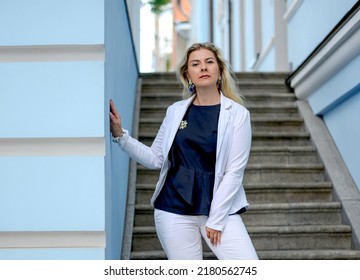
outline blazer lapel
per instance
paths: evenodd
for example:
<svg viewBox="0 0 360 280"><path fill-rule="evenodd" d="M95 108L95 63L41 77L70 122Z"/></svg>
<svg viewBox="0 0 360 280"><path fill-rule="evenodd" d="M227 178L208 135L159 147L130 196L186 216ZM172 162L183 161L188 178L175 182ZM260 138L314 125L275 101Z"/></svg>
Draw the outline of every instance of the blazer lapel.
<svg viewBox="0 0 360 280"><path fill-rule="evenodd" d="M231 116L231 104L227 98L221 94L221 106L219 118L218 129L217 150L217 157L218 159L219 152L225 140L229 133L226 132L228 128L230 122Z"/></svg>
<svg viewBox="0 0 360 280"><path fill-rule="evenodd" d="M187 109L193 100L195 96L195 95L190 98L185 100L184 100L175 106L173 111L170 117L169 126L170 126L168 130L167 136L165 140L165 144L164 155L166 155L167 156L170 149L173 143L176 134L179 128L181 122L187 110Z"/></svg>

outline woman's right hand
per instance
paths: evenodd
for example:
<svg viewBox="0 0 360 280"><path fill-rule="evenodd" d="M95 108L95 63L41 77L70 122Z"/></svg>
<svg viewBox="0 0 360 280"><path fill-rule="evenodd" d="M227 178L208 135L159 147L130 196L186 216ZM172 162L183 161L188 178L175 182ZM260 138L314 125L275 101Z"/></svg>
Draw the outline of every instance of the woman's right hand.
<svg viewBox="0 0 360 280"><path fill-rule="evenodd" d="M113 101L111 99L110 101L110 130L112 134L113 137L118 137L122 135L123 133L123 132L121 124L121 119L120 115L117 110Z"/></svg>

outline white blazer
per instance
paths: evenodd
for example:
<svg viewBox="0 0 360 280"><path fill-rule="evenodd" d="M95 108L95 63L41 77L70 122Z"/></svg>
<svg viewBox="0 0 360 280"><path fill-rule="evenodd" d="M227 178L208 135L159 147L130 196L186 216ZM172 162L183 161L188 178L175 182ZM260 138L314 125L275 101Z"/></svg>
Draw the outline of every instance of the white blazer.
<svg viewBox="0 0 360 280"><path fill-rule="evenodd" d="M218 126L218 131L216 155L215 178L213 197L209 215L206 226L213 229L223 231L229 215L234 213L244 207L247 209L248 205L243 185L244 172L249 158L251 143L251 131L250 116L249 112L246 108L221 94L221 102ZM151 199L151 205L154 206L154 202L163 187L169 167L168 154L181 121L189 106L192 102L195 96L191 98L177 102L168 107L165 117L151 147L146 146L130 136L129 137L128 131L124 130L124 135L119 142L120 147L132 158L144 166L151 169L161 169L158 181L153 195Z"/></svg>

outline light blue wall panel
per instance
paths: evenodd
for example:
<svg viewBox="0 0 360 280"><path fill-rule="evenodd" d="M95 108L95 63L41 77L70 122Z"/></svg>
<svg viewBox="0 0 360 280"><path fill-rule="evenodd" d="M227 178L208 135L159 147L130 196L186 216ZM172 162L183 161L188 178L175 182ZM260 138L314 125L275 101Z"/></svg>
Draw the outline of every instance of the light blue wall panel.
<svg viewBox="0 0 360 280"><path fill-rule="evenodd" d="M84 62L77 62L0 63L0 137L8 138L45 137L102 137L104 133L104 62Z"/></svg>
<svg viewBox="0 0 360 280"><path fill-rule="evenodd" d="M105 222L104 198L105 194L104 171L104 157L0 157L0 231L19 231L84 230L92 230L99 231L104 230Z"/></svg>
<svg viewBox="0 0 360 280"><path fill-rule="evenodd" d="M340 152L356 184L360 191L360 147L359 143L360 139L360 128L359 124L360 116L360 90L358 93L329 112L324 116L324 120Z"/></svg>
<svg viewBox="0 0 360 280"><path fill-rule="evenodd" d="M268 53L265 58L261 63L257 71L268 72L275 71L275 49L273 46L270 51Z"/></svg>
<svg viewBox="0 0 360 280"><path fill-rule="evenodd" d="M73 248L75 249L29 249L23 250L19 249L7 250L0 250L0 260L104 260L105 250L103 249L86 249L78 248L80 249Z"/></svg>
<svg viewBox="0 0 360 280"><path fill-rule="evenodd" d="M246 70L252 70L251 67L256 60L255 46L254 37L254 1L252 0L245 0L244 4L245 10L245 30L246 42L245 51L245 62Z"/></svg>
<svg viewBox="0 0 360 280"><path fill-rule="evenodd" d="M336 73L336 75L329 80L311 95L308 100L312 109L315 114L322 114L326 111L329 106L333 107L337 100L341 100L343 95L356 86L359 82L360 56L353 60L342 69Z"/></svg>
<svg viewBox="0 0 360 280"><path fill-rule="evenodd" d="M274 1L272 0L261 0L261 36L262 46L260 47L264 48L275 34L274 33L274 22Z"/></svg>
<svg viewBox="0 0 360 280"><path fill-rule="evenodd" d="M106 75L105 79L106 87L105 117L108 118L109 112L109 98L113 99L118 109L121 114L123 127L128 129L132 133L134 110L135 96L137 88L138 72L138 66L134 51L134 46L132 40L124 1L114 0L108 0L106 3L106 32L105 36L106 40ZM106 149L106 232L107 247L106 250L106 259L120 259L122 247L125 219L128 186L129 170L129 158L116 144L112 143L109 130L109 123L107 120L106 125L107 138Z"/></svg>
<svg viewBox="0 0 360 280"><path fill-rule="evenodd" d="M0 46L31 45L74 44L104 44L104 0L24 0L0 0Z"/></svg>
<svg viewBox="0 0 360 280"><path fill-rule="evenodd" d="M293 69L296 69L317 46L330 32L346 13L358 1L354 0L315 0L317 1L309 0L304 0L299 8L288 24L289 60L293 65ZM319 13L321 10L321 17Z"/></svg>
<svg viewBox="0 0 360 280"><path fill-rule="evenodd" d="M199 42L209 42L210 40L210 27L208 23L209 21L209 15L208 11L210 11L210 1L206 0L198 0L191 3L194 8L195 9L199 11L199 10L203 10L204 12L203 13L199 13L194 17L191 19L192 25L193 23L192 29L196 29L196 33L195 37L198 43ZM194 43L196 42L192 42L190 43Z"/></svg>

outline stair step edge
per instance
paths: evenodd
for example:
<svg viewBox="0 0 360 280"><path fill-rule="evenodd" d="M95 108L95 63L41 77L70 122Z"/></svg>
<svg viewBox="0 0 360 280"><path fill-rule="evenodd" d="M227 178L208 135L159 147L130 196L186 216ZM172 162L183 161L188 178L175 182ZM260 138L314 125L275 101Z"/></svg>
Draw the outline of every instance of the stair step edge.
<svg viewBox="0 0 360 280"><path fill-rule="evenodd" d="M283 203L279 203L252 203L248 210L249 213L257 211L264 211L287 210L315 210L319 211L324 210L337 210L341 209L341 202L309 202ZM149 204L136 204L135 207L136 210L153 211L153 207Z"/></svg>
<svg viewBox="0 0 360 280"><path fill-rule="evenodd" d="M278 260L294 259L301 260L317 260L324 259L322 260L351 259L360 259L360 250L344 250L268 250L270 251L258 250L257 252L259 259ZM137 251L131 253L131 259L140 259L144 260L148 259L157 260L167 258L163 250L153 250L149 251ZM215 255L211 252L204 252L204 258L215 258Z"/></svg>
<svg viewBox="0 0 360 280"><path fill-rule="evenodd" d="M298 225L286 226L248 226L247 229L250 234L285 234L306 233L336 233L345 234L343 233L350 234L351 232L351 227L348 225L338 224L340 225L304 225L296 226ZM134 226L133 234L156 234L155 226Z"/></svg>
<svg viewBox="0 0 360 280"><path fill-rule="evenodd" d="M332 183L328 181L323 181L325 182L312 182L290 183L249 183L245 184L245 188L249 190L250 189L296 189L317 188L321 188L332 189ZM154 184L140 183L138 183L137 186L138 189L150 190L154 190L155 187Z"/></svg>

